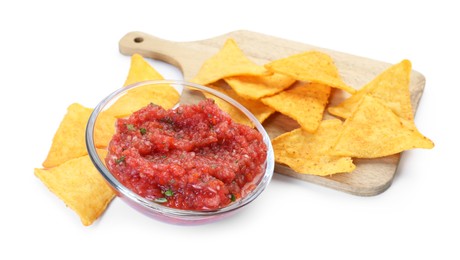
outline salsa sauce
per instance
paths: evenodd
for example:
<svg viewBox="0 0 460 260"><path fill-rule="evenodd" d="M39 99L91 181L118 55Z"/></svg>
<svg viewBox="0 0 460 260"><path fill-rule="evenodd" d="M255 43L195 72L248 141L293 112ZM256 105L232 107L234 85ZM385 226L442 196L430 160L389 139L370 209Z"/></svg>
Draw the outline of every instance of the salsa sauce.
<svg viewBox="0 0 460 260"><path fill-rule="evenodd" d="M106 160L107 167L122 184L144 198L154 201L173 208L192 210L209 210L221 208L242 197L256 186L252 183L263 174L267 148L262 139L262 135L253 128L233 122L229 116L217 107L210 98L194 105L182 105L175 109L166 110L159 106L151 104L132 114L129 118L119 119L117 123L117 130L109 145Z"/></svg>

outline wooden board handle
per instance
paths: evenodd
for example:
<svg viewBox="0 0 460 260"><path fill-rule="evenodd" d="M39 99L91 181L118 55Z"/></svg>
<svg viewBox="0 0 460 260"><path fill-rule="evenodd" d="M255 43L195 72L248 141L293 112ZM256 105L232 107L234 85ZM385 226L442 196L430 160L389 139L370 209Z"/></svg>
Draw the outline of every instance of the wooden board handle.
<svg viewBox="0 0 460 260"><path fill-rule="evenodd" d="M119 40L119 50L122 54L127 55L132 55L136 53L141 55L144 57L160 60L171 64L181 69L182 71L182 66L180 62L180 56L183 50L178 42L177 43L159 38L145 33L139 32L129 32Z"/></svg>

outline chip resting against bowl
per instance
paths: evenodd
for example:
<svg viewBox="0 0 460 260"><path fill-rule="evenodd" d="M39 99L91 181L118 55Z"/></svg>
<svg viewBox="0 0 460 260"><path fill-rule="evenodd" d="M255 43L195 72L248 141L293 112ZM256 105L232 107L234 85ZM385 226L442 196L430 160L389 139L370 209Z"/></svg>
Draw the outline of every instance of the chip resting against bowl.
<svg viewBox="0 0 460 260"><path fill-rule="evenodd" d="M67 112L61 122L55 134L49 151L47 157L43 163L43 167L48 168L57 166L71 159L86 155L87 153L85 142L85 131L87 122L93 110L77 103L73 103L67 108ZM95 133L98 137L98 142L96 145L100 148L105 147L115 131L114 124L115 119L107 115L103 115L96 126Z"/></svg>
<svg viewBox="0 0 460 260"><path fill-rule="evenodd" d="M109 108L104 112L119 118L125 117L129 115L143 107L147 104L152 103L167 108L173 107L179 101L179 93L174 88L166 84L158 85L146 87L139 89L130 90L129 92L122 96ZM131 59L131 66L124 86L148 80L162 80L163 78L143 57L138 54L134 54Z"/></svg>
<svg viewBox="0 0 460 260"><path fill-rule="evenodd" d="M88 155L69 160L56 167L48 169L34 169L35 175L57 196L64 201L67 206L76 212L79 216L83 225L87 226L92 224L104 211L109 203L115 195L114 191L106 184L103 178L93 165ZM106 153L106 150L100 150L99 153Z"/></svg>

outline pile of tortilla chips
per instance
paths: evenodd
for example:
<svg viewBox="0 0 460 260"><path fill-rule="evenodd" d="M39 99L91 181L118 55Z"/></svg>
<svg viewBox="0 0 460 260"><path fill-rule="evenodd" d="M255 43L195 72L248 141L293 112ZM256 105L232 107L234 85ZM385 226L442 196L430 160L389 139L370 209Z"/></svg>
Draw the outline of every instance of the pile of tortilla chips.
<svg viewBox="0 0 460 260"><path fill-rule="evenodd" d="M42 168L34 169L35 175L57 196L70 208L76 212L85 226L91 225L95 220L99 218L115 195L114 191L106 184L103 178L93 165L86 150L85 137L86 125L93 110L76 103L70 105L53 138L52 144ZM168 85L149 87L149 86L130 91L119 99L108 109L101 113L95 125L94 138L100 157L105 158L106 148L115 131L115 124L116 118L126 116L152 102L169 109L179 101L179 94L174 88ZM131 64L127 79L124 86L147 80L163 79L163 77L144 60L142 56L136 54L131 57ZM134 94L136 102L132 102Z"/></svg>
<svg viewBox="0 0 460 260"><path fill-rule="evenodd" d="M273 113L278 112L295 120L300 127L294 130L280 135L272 140L276 162L284 164L299 173L325 176L337 173L352 172L356 167L353 163L353 158L377 158L399 153L405 150L417 148L434 148L433 142L421 134L416 128L410 99L409 84L411 69L411 61L405 60L390 67L364 86L357 90L343 81L333 59L325 53L317 51L307 51L272 61L262 66L250 61L232 38L228 39L219 52L207 60L192 81L221 91L245 105L262 123ZM340 104L334 107L327 106L333 89L347 92L349 97ZM234 108L217 103L238 122L245 123L244 118ZM325 120L325 112L338 118Z"/></svg>

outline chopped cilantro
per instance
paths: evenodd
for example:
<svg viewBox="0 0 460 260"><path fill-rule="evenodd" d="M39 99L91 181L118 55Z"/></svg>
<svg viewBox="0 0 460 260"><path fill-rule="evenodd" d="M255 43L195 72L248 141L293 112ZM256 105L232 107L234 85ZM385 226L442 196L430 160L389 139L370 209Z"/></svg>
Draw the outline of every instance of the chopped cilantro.
<svg viewBox="0 0 460 260"><path fill-rule="evenodd" d="M171 190L169 189L165 191L164 194L165 196L170 197L174 195L174 192Z"/></svg>
<svg viewBox="0 0 460 260"><path fill-rule="evenodd" d="M125 156L124 155L119 158L115 160L116 164L119 164L125 161Z"/></svg>
<svg viewBox="0 0 460 260"><path fill-rule="evenodd" d="M141 134L141 135L145 135L147 131L145 128L141 128L139 129Z"/></svg>
<svg viewBox="0 0 460 260"><path fill-rule="evenodd" d="M134 125L130 124L127 124L126 126L128 130L132 131L136 130L135 129Z"/></svg>

